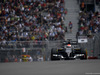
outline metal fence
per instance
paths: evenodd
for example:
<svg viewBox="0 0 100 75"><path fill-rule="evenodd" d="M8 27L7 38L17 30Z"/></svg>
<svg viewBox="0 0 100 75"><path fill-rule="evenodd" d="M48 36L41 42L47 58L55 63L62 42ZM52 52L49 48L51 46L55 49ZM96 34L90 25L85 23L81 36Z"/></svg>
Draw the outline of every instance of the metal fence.
<svg viewBox="0 0 100 75"><path fill-rule="evenodd" d="M58 41L26 41L10 42L11 41L6 42L4 41L0 43L0 62L4 62L8 60L10 61L8 62L12 62L15 61L16 58L18 62L19 60L20 62L21 56L22 55L30 55L32 57L33 61L49 61L50 59L51 52L51 48L60 48L62 44L62 41L60 40ZM94 33L94 38L88 38L88 42L87 43L83 43L79 45L84 48L86 51L87 49L88 56L92 56L99 57L100 55L100 33L96 33L95 35ZM40 60L41 59L43 60Z"/></svg>
<svg viewBox="0 0 100 75"><path fill-rule="evenodd" d="M88 54L88 56L99 57L100 55L100 33L95 33L93 38L88 38L88 42L86 43L80 44L80 46L87 50Z"/></svg>
<svg viewBox="0 0 100 75"><path fill-rule="evenodd" d="M32 57L33 61L39 61L39 59L43 59L40 61L46 61L50 60L50 54L51 56L50 52L51 54L51 48L60 47L61 47L61 41L25 41L11 42L10 41L6 42L4 42L4 41L0 43L0 62L4 62L8 60L10 61L8 62L12 62L15 61L16 58L18 62L19 60L20 62L21 56L22 55L30 55Z"/></svg>

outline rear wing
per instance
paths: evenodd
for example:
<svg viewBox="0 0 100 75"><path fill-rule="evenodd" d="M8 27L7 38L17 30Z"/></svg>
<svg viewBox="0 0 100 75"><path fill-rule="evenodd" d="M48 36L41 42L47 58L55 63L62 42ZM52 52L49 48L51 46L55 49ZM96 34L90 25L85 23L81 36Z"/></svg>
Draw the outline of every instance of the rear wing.
<svg viewBox="0 0 100 75"><path fill-rule="evenodd" d="M64 40L63 45L71 44L72 45L78 45L78 41L65 41Z"/></svg>

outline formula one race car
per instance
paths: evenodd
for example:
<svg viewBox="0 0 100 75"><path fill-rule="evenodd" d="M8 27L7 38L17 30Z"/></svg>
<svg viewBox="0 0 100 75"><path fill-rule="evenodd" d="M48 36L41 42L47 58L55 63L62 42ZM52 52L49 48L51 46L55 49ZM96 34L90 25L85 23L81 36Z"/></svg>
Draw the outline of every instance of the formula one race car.
<svg viewBox="0 0 100 75"><path fill-rule="evenodd" d="M33 61L31 56L29 55L21 55L22 59L21 58L22 62L28 62L31 61L29 62Z"/></svg>
<svg viewBox="0 0 100 75"><path fill-rule="evenodd" d="M64 41L62 45L64 47L60 48L52 48L51 51L51 60L58 60L65 59L63 60L76 59L87 59L87 53L84 49L80 48L77 42L78 41L71 41L69 38L68 41Z"/></svg>

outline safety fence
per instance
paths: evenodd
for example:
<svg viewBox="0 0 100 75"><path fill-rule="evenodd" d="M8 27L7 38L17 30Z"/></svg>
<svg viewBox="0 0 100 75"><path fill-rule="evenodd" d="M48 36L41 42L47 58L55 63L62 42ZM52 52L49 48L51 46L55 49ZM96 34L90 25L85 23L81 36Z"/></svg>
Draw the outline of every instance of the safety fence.
<svg viewBox="0 0 100 75"><path fill-rule="evenodd" d="M61 47L61 41L24 41L10 42L11 41L5 42L4 41L0 43L0 62L12 62L16 61L17 62L21 62L23 58L26 58L30 60L30 56L31 57L31 61L46 61L50 60L51 50L51 48L60 47ZM24 56L26 57L23 57Z"/></svg>
<svg viewBox="0 0 100 75"><path fill-rule="evenodd" d="M86 51L87 49L88 56L95 57L96 57L100 58L100 33L95 33L93 38L88 38L88 42L87 43L83 43L79 45L84 48Z"/></svg>
<svg viewBox="0 0 100 75"><path fill-rule="evenodd" d="M28 56L29 61L49 61L50 59L51 53L51 49L54 48L61 48L62 44L63 41L59 40L60 41L24 41L10 42L11 41L6 42L4 41L0 43L0 62L21 62L24 55L28 55L24 57L26 58ZM88 56L91 56L100 57L100 33L96 33L93 38L88 38L88 42L87 43L83 43L79 44L80 46L81 47L85 49L86 51L87 49Z"/></svg>

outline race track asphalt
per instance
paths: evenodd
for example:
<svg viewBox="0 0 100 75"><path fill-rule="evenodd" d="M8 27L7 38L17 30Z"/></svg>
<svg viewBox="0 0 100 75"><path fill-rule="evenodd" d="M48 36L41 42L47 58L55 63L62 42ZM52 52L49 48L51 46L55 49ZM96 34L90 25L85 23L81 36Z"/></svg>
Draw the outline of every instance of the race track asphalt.
<svg viewBox="0 0 100 75"><path fill-rule="evenodd" d="M53 61L37 62L21 62L11 63L13 62L9 63L0 63L0 75L100 75L100 60L65 60L67 61L61 60L63 61Z"/></svg>

